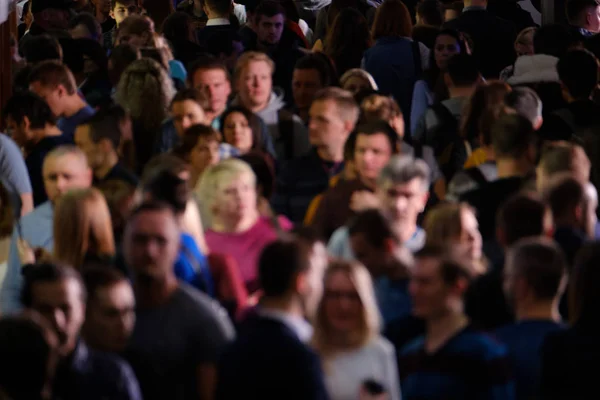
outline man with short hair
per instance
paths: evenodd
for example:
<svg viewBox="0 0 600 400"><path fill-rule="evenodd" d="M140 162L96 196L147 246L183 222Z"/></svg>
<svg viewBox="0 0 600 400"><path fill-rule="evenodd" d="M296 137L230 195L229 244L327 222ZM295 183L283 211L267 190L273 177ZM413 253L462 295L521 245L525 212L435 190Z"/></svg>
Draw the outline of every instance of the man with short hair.
<svg viewBox="0 0 600 400"><path fill-rule="evenodd" d="M208 18L206 26L197 31L198 44L206 48L215 34L226 33L231 35L232 40L235 33L235 27L231 25L230 19L232 14L233 8L231 0L204 0L203 4L203 8Z"/></svg>
<svg viewBox="0 0 600 400"><path fill-rule="evenodd" d="M474 329L464 311L464 296L472 277L471 267L461 258L448 249L427 246L416 254L416 261L411 277L409 288L413 303L413 313L424 320L426 324L426 333L405 346L398 356L402 393L405 398L434 399L446 398L450 392L453 398L468 399L493 399L497 400L514 399L514 387L509 374L506 349L491 338Z"/></svg>
<svg viewBox="0 0 600 400"><path fill-rule="evenodd" d="M596 0L567 0L565 9L567 18L569 23L573 29L575 31L584 38L590 37L599 32L600 32L600 1Z"/></svg>
<svg viewBox="0 0 600 400"><path fill-rule="evenodd" d="M19 297L23 281L21 270L22 263L20 254L23 248L42 248L48 251L52 251L53 245L53 205L63 194L72 189L90 187L92 182L92 172L89 168L85 154L75 146L68 146L64 145L56 148L47 155L44 161L43 170L44 184L49 201L42 204L16 222L15 227L12 234L6 275L0 290L0 310L3 314L18 312L21 308Z"/></svg>
<svg viewBox="0 0 600 400"><path fill-rule="evenodd" d="M218 117L226 110L231 90L231 84L229 72L223 63L212 57L206 57L192 64L188 69L188 86L203 91L208 98L207 107L203 107L206 115L207 123L212 124L216 129L220 128L220 120Z"/></svg>
<svg viewBox="0 0 600 400"><path fill-rule="evenodd" d="M558 142L544 147L536 171L536 187L538 192L542 192L548 185L549 181L558 174L565 173L569 173L583 183L588 183L590 179L591 163L583 147L577 144L566 142Z"/></svg>
<svg viewBox="0 0 600 400"><path fill-rule="evenodd" d="M299 117L303 120L306 125L309 121L309 110L317 92L322 89L332 86L332 77L330 76L329 69L322 55L316 54L310 54L299 59L294 68L292 79L292 91L294 99L294 109Z"/></svg>
<svg viewBox="0 0 600 400"><path fill-rule="evenodd" d="M517 399L528 399L536 396L539 391L541 368L541 348L547 334L564 328L558 309L559 301L565 289L567 268L564 255L559 247L549 239L531 238L521 240L508 250L504 272L505 281L504 288L507 298L511 301L517 322L500 328L495 331L496 338L507 346L512 369L515 379Z"/></svg>
<svg viewBox="0 0 600 400"><path fill-rule="evenodd" d="M73 140L76 127L82 122L93 115L95 112L82 98L78 93L75 78L67 66L57 61L44 61L34 67L29 77L30 84L29 89L45 100L52 112L58 119L57 125L67 139Z"/></svg>
<svg viewBox="0 0 600 400"><path fill-rule="evenodd" d="M340 173L344 168L344 145L354 128L359 116L359 109L351 93L338 88L325 88L318 92L310 108L309 138L313 149L308 154L284 164L277 177L277 188L273 202L274 207L277 212L286 215L292 222L302 222L310 203L314 197L320 194L328 188L330 179Z"/></svg>
<svg viewBox="0 0 600 400"><path fill-rule="evenodd" d="M98 42L102 45L103 43L102 29L99 23L93 15L87 12L81 12L72 18L69 23L69 33L73 39L89 39Z"/></svg>
<svg viewBox="0 0 600 400"><path fill-rule="evenodd" d="M212 399L216 382L216 364L226 344L233 339L234 331L226 312L214 301L199 291L177 280L173 266L180 249L180 230L173 210L166 203L142 203L131 213L124 235L124 258L133 274L133 281L136 297L136 322L129 346L129 352L137 355L139 366L150 374L141 383L144 399L163 399L177 397L183 399Z"/></svg>
<svg viewBox="0 0 600 400"><path fill-rule="evenodd" d="M259 277L263 293L263 297L255 315L250 316L244 324L239 337L225 352L220 362L218 373L219 378L215 396L215 400L223 400L247 398L252 399L324 400L328 398L323 378L321 362L316 354L307 344L312 334L312 327L305 321L305 313L307 302L313 293L313 275L320 273L309 261L307 251L296 241L279 240L270 244L263 250L259 260Z"/></svg>
<svg viewBox="0 0 600 400"><path fill-rule="evenodd" d="M54 378L53 393L56 398L101 400L107 398L115 398L131 400L138 400L142 399L137 380L129 365L116 356L91 350L80 338L80 331L85 319L86 301L86 291L78 272L71 266L62 266L46 263L26 266L24 271L25 279L21 295L22 302L25 307L36 311L49 320L58 336L59 342L58 351L61 358Z"/></svg>
<svg viewBox="0 0 600 400"><path fill-rule="evenodd" d="M104 46L107 50L111 50L115 43L117 30L121 23L130 15L139 14L140 10L138 4L138 0L110 0L110 10L109 15L115 22L115 26L109 31L103 33L103 42Z"/></svg>

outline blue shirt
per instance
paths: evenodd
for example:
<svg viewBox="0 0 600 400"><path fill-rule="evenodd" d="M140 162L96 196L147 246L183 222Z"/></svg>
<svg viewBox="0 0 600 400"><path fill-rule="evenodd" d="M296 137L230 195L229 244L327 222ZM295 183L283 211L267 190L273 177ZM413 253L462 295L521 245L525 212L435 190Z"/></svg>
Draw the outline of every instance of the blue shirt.
<svg viewBox="0 0 600 400"><path fill-rule="evenodd" d="M62 131L64 136L69 140L73 140L76 128L80 124L95 114L95 110L87 104L75 114L69 117L63 117L58 120L57 124L58 128Z"/></svg>
<svg viewBox="0 0 600 400"><path fill-rule="evenodd" d="M214 297L214 291L213 282L206 257L199 249L193 237L185 233L181 233L181 246L179 254L175 264L175 273L178 278L183 281L208 294L209 296Z"/></svg>
<svg viewBox="0 0 600 400"><path fill-rule="evenodd" d="M387 277L383 276L373 280L375 293L380 312L386 325L390 322L396 320L409 316L411 312L412 305L410 296L408 292L409 279L392 280Z"/></svg>

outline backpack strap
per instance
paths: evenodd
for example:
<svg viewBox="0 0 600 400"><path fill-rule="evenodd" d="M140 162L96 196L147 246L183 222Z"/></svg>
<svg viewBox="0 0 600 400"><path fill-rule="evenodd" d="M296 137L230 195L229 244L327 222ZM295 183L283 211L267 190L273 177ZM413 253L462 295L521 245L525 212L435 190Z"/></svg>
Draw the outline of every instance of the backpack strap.
<svg viewBox="0 0 600 400"><path fill-rule="evenodd" d="M294 158L294 127L293 114L286 110L280 109L278 112L278 134L277 142L282 144L284 149L284 158L287 160Z"/></svg>

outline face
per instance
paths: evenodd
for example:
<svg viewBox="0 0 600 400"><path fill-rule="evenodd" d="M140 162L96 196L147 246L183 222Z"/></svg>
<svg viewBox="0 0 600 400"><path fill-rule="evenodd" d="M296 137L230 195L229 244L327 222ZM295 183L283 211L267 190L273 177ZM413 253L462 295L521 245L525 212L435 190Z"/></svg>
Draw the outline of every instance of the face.
<svg viewBox="0 0 600 400"><path fill-rule="evenodd" d="M51 322L57 334L59 341L59 352L61 356L66 356L70 354L76 346L80 330L85 318L85 305L82 295L82 289L78 281L68 278L60 281L37 283L32 286L32 308L41 314Z"/></svg>
<svg viewBox="0 0 600 400"><path fill-rule="evenodd" d="M319 71L315 69L296 69L293 71L292 86L294 101L297 108L302 109L308 109L311 105L311 103L317 91L322 88L322 84Z"/></svg>
<svg viewBox="0 0 600 400"><path fill-rule="evenodd" d="M190 127L197 124L206 123L206 116L201 106L193 100L186 100L173 103L171 110L175 128L179 136L182 137L185 131Z"/></svg>
<svg viewBox="0 0 600 400"><path fill-rule="evenodd" d="M125 260L136 276L149 279L161 278L173 272L173 267L179 251L180 239L180 232L173 213L166 211L149 211L140 213L131 220L126 227L124 241L124 250Z"/></svg>
<svg viewBox="0 0 600 400"><path fill-rule="evenodd" d="M110 11L110 0L92 0L92 5L93 3L97 10L99 10L107 15Z"/></svg>
<svg viewBox="0 0 600 400"><path fill-rule="evenodd" d="M67 92L64 87L60 85L54 88L42 85L40 82L32 82L29 87L30 90L42 98L47 103L51 110L53 114L57 117L61 117L64 112L63 104L64 98L67 94Z"/></svg>
<svg viewBox="0 0 600 400"><path fill-rule="evenodd" d="M343 89L347 90L354 95L356 95L363 90L367 90L371 88L370 83L365 79L359 76L353 76L346 80L343 86Z"/></svg>
<svg viewBox="0 0 600 400"><path fill-rule="evenodd" d="M481 260L482 254L482 238L478 228L478 222L473 212L467 209L463 209L461 213L461 223L462 227L459 239L459 245L463 248L465 253L468 258L474 261Z"/></svg>
<svg viewBox="0 0 600 400"><path fill-rule="evenodd" d="M374 275L380 274L389 263L389 257L385 248L378 248L374 246L366 239L364 234L358 233L350 237L350 242L352 250L357 260L361 263Z"/></svg>
<svg viewBox="0 0 600 400"><path fill-rule="evenodd" d="M127 344L134 327L135 321L135 300L133 291L130 284L126 281L122 281L110 286L99 288L95 294L94 298L88 304L86 319L84 329L86 340L95 347L108 352L120 352L124 350Z"/></svg>
<svg viewBox="0 0 600 400"><path fill-rule="evenodd" d="M305 300L305 310L306 316L310 319L314 318L317 310L318 304L321 299L323 292L323 278L328 262L328 257L325 245L321 242L317 242L311 245L305 244L310 266L307 276L307 289L304 294Z"/></svg>
<svg viewBox="0 0 600 400"><path fill-rule="evenodd" d="M216 164L220 161L219 148L219 143L215 140L209 140L205 138L199 138L199 139L196 145L192 150L190 154L190 163L192 168L200 174L208 167Z"/></svg>
<svg viewBox="0 0 600 400"><path fill-rule="evenodd" d="M198 70L193 77L193 83L194 87L205 91L209 98L211 109L206 111L214 115L213 118L221 114L225 110L231 91L231 86L226 72L221 69L210 69L208 70Z"/></svg>
<svg viewBox="0 0 600 400"><path fill-rule="evenodd" d="M224 131L225 141L238 149L243 155L252 149L253 141L252 130L246 118L242 113L236 112L231 112L224 121Z"/></svg>
<svg viewBox="0 0 600 400"><path fill-rule="evenodd" d="M439 69L444 70L447 66L449 59L456 54L460 53L460 45L454 37L446 35L441 35L437 37L435 44L434 53L435 61Z"/></svg>
<svg viewBox="0 0 600 400"><path fill-rule="evenodd" d="M451 289L443 280L439 270L439 261L432 258L417 258L410 280L409 290L413 303L413 311L414 315L420 318L427 319L434 318L444 314L447 309L447 304Z"/></svg>
<svg viewBox="0 0 600 400"><path fill-rule="evenodd" d="M18 145L22 147L27 147L32 141L34 139L32 133L27 129L25 121L24 121L19 124L14 119L7 115L6 122L7 134L9 134Z"/></svg>
<svg viewBox="0 0 600 400"><path fill-rule="evenodd" d="M92 35L85 25L81 24L76 26L68 32L70 33L70 34L73 39L88 39L92 38Z"/></svg>
<svg viewBox="0 0 600 400"><path fill-rule="evenodd" d="M532 31L523 36L522 40L518 43L515 44L515 48L517 55L517 56L528 55L533 55L534 53L533 42L533 31Z"/></svg>
<svg viewBox="0 0 600 400"><path fill-rule="evenodd" d="M242 175L229 183L220 187L217 196L214 207L214 211L215 215L221 218L231 220L239 220L256 210L257 204L257 194L256 189L249 176Z"/></svg>
<svg viewBox="0 0 600 400"><path fill-rule="evenodd" d="M110 11L110 15L115 21L118 28L122 21L126 19L130 15L139 14L139 10L135 1L129 1L123 0L125 1L120 1L116 2L114 9Z"/></svg>
<svg viewBox="0 0 600 400"><path fill-rule="evenodd" d="M330 326L334 332L347 334L360 329L361 319L363 311L362 303L359 295L353 283L345 272L338 272L330 275L325 283L323 300L324 304L324 312Z"/></svg>
<svg viewBox="0 0 600 400"><path fill-rule="evenodd" d="M75 135L75 143L85 154L88 160L89 165L92 170L97 168L102 165L104 158L100 146L99 146L93 142L90 136L90 125L81 125L76 128Z"/></svg>
<svg viewBox="0 0 600 400"><path fill-rule="evenodd" d="M357 136L355 148L355 166L358 174L361 178L371 180L376 180L380 172L389 161L392 155L392 149L387 136L383 134L364 135L359 133Z"/></svg>
<svg viewBox="0 0 600 400"><path fill-rule="evenodd" d="M238 89L243 102L253 109L263 107L267 105L272 91L272 70L267 62L263 61L254 61L249 63L243 70L239 77L239 87Z"/></svg>
<svg viewBox="0 0 600 400"><path fill-rule="evenodd" d="M315 101L311 106L309 112L310 119L309 126L309 134L310 144L318 148L337 149L343 149L345 143L352 127L346 124L342 119L337 106L333 100L326 100L324 101Z"/></svg>
<svg viewBox="0 0 600 400"><path fill-rule="evenodd" d="M600 32L600 6L596 6L598 7L591 8L588 10L587 19L587 29L591 32L596 33Z"/></svg>
<svg viewBox="0 0 600 400"><path fill-rule="evenodd" d="M418 178L415 178L406 183L395 185L390 182L385 182L377 188L377 194L382 208L382 212L387 219L391 221L393 225L400 224L416 224L418 216L424 209L427 202L428 191L424 190L422 181Z"/></svg>
<svg viewBox="0 0 600 400"><path fill-rule="evenodd" d="M55 202L65 193L72 189L85 188L91 187L92 175L86 160L74 154L67 154L57 157L47 157L44 162L43 169L43 176L46 193L50 201Z"/></svg>
<svg viewBox="0 0 600 400"><path fill-rule="evenodd" d="M276 45L280 42L284 27L285 22L285 18L281 13L272 17L268 17L263 15L259 17L260 19L257 24L257 34L259 42L269 45Z"/></svg>
<svg viewBox="0 0 600 400"><path fill-rule="evenodd" d="M141 35L135 34L129 34L124 32L121 34L119 34L116 40L117 45L128 44L136 48L140 48L147 47L147 42L148 42L147 38L145 34Z"/></svg>

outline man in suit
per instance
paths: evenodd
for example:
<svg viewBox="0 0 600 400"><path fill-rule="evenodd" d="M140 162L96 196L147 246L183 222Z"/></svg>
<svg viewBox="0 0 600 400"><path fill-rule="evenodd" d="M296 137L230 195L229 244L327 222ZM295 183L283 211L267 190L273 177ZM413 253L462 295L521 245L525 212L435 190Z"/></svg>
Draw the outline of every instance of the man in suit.
<svg viewBox="0 0 600 400"><path fill-rule="evenodd" d="M501 70L515 61L515 53L513 47L517 32L513 23L499 18L490 13L487 9L488 0L464 0L465 6L461 15L457 18L445 23L444 28L454 29L468 34L474 43L473 54L478 62L479 69L484 77L488 79L497 78Z"/></svg>
<svg viewBox="0 0 600 400"><path fill-rule="evenodd" d="M297 241L277 240L264 249L259 260L259 278L264 294L256 313L242 325L238 339L225 351L219 366L215 400L240 399L244 398L251 399L322 400L328 398L323 380L323 376L319 358L305 343L312 336L312 328L304 319L305 303L316 291L314 276L320 272L311 266L308 255Z"/></svg>

